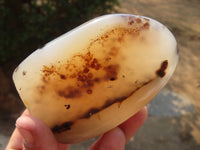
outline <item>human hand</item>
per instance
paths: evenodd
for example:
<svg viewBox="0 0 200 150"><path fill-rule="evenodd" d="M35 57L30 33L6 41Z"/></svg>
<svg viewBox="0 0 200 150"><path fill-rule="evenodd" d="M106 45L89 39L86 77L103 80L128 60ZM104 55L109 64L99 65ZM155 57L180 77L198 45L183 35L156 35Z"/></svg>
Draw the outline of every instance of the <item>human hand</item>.
<svg viewBox="0 0 200 150"><path fill-rule="evenodd" d="M69 148L69 144L64 144L57 142L53 134L49 128L42 121L38 119L33 116L32 117L28 111L29 110L25 110L23 114L17 119L16 123L16 127L13 133L7 146L6 150L68 150ZM145 121L147 117L148 112L146 107L142 109L137 113L129 119L117 127L111 130L104 134L91 146L89 150L124 150L125 146L125 145L129 140L143 124Z"/></svg>

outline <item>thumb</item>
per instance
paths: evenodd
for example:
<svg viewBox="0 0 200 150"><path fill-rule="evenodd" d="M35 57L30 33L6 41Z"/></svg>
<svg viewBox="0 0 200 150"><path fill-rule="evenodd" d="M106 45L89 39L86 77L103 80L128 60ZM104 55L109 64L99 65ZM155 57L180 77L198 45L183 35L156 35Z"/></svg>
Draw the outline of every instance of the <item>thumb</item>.
<svg viewBox="0 0 200 150"><path fill-rule="evenodd" d="M58 150L58 144L53 134L46 124L45 124L40 120L28 114L28 115L21 116L21 117L17 119L16 124L17 129L23 138L24 149L29 150L51 150ZM67 144L65 147L66 147L67 150Z"/></svg>

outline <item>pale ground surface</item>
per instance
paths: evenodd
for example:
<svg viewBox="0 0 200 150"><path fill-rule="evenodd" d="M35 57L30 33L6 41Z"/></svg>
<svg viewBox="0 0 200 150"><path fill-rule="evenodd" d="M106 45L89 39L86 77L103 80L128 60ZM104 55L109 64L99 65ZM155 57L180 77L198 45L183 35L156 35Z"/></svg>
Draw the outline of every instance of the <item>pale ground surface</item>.
<svg viewBox="0 0 200 150"><path fill-rule="evenodd" d="M149 110L149 116L145 124L130 141L126 146L126 150L169 150L200 150L200 0L172 0L168 1L160 0L121 0L121 5L118 9L118 12L123 13L129 13L147 16L155 19L166 25L174 33L178 43L179 49L180 59L175 73L165 88L148 106ZM18 99L15 94L8 94L8 91L12 91L12 87L7 87L7 83L6 79L1 81L1 85L5 91L0 93L0 99L5 99L5 95L10 101L9 113L6 115L2 113L0 115L0 150L4 150L14 126L15 120L23 106ZM95 139L74 145L69 150L86 150ZM5 75L2 74L0 69L0 79L5 78ZM11 108L16 106L20 108L14 111Z"/></svg>

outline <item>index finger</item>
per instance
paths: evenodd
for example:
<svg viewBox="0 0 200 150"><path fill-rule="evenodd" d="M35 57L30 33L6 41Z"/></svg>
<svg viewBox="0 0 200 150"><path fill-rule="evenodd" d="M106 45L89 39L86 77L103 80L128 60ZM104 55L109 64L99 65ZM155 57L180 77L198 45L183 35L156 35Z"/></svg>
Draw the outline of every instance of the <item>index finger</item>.
<svg viewBox="0 0 200 150"><path fill-rule="evenodd" d="M23 145L22 147L23 139L18 130L15 128L8 143L6 150L12 150L10 149L15 150L17 150L22 149ZM26 109L21 116L27 115L30 114L27 109Z"/></svg>

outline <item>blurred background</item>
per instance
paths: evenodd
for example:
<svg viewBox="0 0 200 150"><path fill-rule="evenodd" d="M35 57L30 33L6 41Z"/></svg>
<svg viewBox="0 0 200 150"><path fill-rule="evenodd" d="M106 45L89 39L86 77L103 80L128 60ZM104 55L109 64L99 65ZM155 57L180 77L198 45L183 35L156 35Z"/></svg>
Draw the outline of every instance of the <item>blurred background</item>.
<svg viewBox="0 0 200 150"><path fill-rule="evenodd" d="M37 48L41 47L46 43L60 35L81 24L93 18L104 14L113 13L128 13L147 16L155 19L166 25L176 37L178 43L180 59L176 70L172 78L162 91L156 96L148 106L149 112L149 116L145 124L130 141L125 148L128 150L155 150L179 150L195 150L200 149L200 0L108 0L13 0L0 0L0 150L4 149L14 128L16 119L25 108L16 91L12 79L12 74L15 67L26 57ZM72 145L70 150L86 150L96 138L88 141Z"/></svg>

